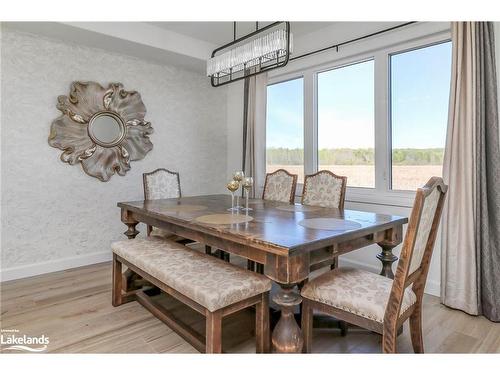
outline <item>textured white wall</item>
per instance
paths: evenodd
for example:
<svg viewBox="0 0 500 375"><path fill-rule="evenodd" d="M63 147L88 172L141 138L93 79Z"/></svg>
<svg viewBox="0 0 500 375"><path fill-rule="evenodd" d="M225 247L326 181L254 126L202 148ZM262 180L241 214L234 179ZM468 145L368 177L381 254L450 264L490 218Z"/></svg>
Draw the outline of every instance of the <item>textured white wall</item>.
<svg viewBox="0 0 500 375"><path fill-rule="evenodd" d="M108 252L111 240L125 237L121 234L126 228L120 221L118 201L142 199L142 173L160 167L165 167L180 172L183 195L223 192L227 166L226 151L226 88L212 89L203 75L168 66L155 64L143 60L17 32L4 27L2 32L1 111L2 135L1 139L2 155L1 173L2 181L2 278L20 267L22 276L22 266L40 264L47 266L23 274L55 270L49 265L56 260L63 268L79 263L84 263L89 254ZM70 166L59 160L60 150L50 147L47 142L51 121L61 114L55 106L58 95L68 94L70 83L75 80L92 80L104 84L117 81L123 83L126 89L139 91L148 110L146 119L152 123L154 131L151 138L155 148L141 161L132 162L132 168L125 177L114 175L109 182L104 183L85 174L80 166Z"/></svg>
<svg viewBox="0 0 500 375"><path fill-rule="evenodd" d="M244 84L242 80L234 83L227 85L227 137L227 150L228 154L227 159L227 178L229 179L235 171L240 170L242 166L243 119L244 103L243 97L244 91Z"/></svg>

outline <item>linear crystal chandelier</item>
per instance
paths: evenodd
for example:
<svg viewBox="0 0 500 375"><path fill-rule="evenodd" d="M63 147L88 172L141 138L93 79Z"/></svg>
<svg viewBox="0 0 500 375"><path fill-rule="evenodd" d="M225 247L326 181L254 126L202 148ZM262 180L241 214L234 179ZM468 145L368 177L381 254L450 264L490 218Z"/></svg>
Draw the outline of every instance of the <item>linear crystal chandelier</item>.
<svg viewBox="0 0 500 375"><path fill-rule="evenodd" d="M234 41L216 49L212 52L212 56L207 62L207 76L211 78L212 86L216 87L226 84L267 71L284 66L288 63L290 55L293 49L293 36L290 31L290 23L281 21L268 25L260 30L257 22L255 31L236 40L236 23L234 23Z"/></svg>

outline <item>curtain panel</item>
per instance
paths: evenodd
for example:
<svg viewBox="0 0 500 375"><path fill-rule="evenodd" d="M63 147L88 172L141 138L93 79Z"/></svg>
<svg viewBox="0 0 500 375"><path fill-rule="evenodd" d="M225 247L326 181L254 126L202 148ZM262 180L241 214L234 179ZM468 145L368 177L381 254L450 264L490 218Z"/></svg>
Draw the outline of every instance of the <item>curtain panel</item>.
<svg viewBox="0 0 500 375"><path fill-rule="evenodd" d="M245 79L244 86L243 140L242 168L246 176L252 176L254 179L254 184L249 197L254 198L260 195L259 187L263 185L265 177L265 165L261 165L264 159L257 154L265 149L265 145L261 144L265 138L266 116L267 90L267 73L263 73Z"/></svg>
<svg viewBox="0 0 500 375"><path fill-rule="evenodd" d="M447 138L443 168L444 181L449 185L447 201L443 214L442 257L441 265L442 271L441 294L442 302L446 305L474 315L483 314L492 321L500 321L500 194L500 165L497 94L494 49L493 24L485 22L453 22L452 27L453 58Z"/></svg>
<svg viewBox="0 0 500 375"><path fill-rule="evenodd" d="M495 60L495 47L493 23L489 22L478 22L476 28L477 67L476 72L477 76L476 135L477 164L476 173L476 257L477 261L476 265L478 281L478 311L489 319L495 321L500 321L500 160L499 137L497 83Z"/></svg>

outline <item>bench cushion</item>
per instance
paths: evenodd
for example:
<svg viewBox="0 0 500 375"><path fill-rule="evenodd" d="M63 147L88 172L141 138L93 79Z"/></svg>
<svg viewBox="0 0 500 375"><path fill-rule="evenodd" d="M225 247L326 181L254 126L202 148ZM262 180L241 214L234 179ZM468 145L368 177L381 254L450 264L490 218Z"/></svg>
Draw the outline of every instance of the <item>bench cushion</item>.
<svg viewBox="0 0 500 375"><path fill-rule="evenodd" d="M172 241L155 237L120 241L112 243L112 249L114 253L194 301L203 306L212 312L265 292L271 290L271 281L266 277L204 254L185 246Z"/></svg>
<svg viewBox="0 0 500 375"><path fill-rule="evenodd" d="M312 280L303 287L301 293L303 297L315 301L382 323L392 287L393 280L377 274L358 269L345 267L336 269L325 273ZM402 314L416 302L416 297L411 288L407 288L404 295L400 314Z"/></svg>

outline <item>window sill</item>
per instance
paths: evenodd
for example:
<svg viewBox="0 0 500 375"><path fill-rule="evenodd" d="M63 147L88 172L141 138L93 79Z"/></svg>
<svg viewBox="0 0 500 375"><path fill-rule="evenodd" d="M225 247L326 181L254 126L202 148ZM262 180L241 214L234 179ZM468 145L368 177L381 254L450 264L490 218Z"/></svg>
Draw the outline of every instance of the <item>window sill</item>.
<svg viewBox="0 0 500 375"><path fill-rule="evenodd" d="M348 186L346 193L346 202L371 204L388 206L405 207L412 207L414 202L415 195L415 191L381 191L373 189L357 188L349 188Z"/></svg>

